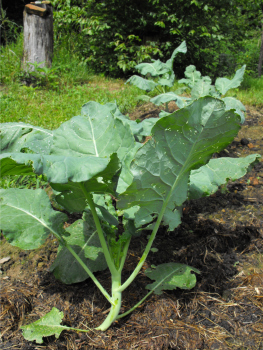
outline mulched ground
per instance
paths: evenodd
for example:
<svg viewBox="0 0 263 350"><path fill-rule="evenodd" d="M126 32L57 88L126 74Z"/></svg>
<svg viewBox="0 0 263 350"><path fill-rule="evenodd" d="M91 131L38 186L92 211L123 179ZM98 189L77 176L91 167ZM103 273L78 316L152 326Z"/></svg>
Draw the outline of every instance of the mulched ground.
<svg viewBox="0 0 263 350"><path fill-rule="evenodd" d="M51 237L43 247L34 252L24 252L7 244L3 238L1 242L1 258L10 256L9 260L1 264L1 342L0 349L48 349L52 350L146 349L159 350L163 349L194 350L200 349L221 350L229 349L242 350L263 350L263 164L261 160L250 173L240 180L230 183L211 197L193 201L186 203L182 224L173 232L167 232L166 227L161 228L154 245L158 252L150 254L142 270L150 266L172 261L186 263L200 270L195 288L189 291L180 290L164 292L161 296L152 296L130 315L115 322L111 328L105 332L92 331L88 333L63 332L59 339L52 337L46 338L44 344L40 345L24 340L19 327L38 319L55 307L64 312L63 325L79 328L96 327L102 322L109 310L109 305L90 280L70 286L63 285L55 279L48 269L55 257L57 245ZM247 119L237 138L220 156L244 156L254 153L263 154L263 110L247 107ZM147 292L145 287L150 280L141 273L128 289L123 293L123 304L122 311L126 311L140 300ZM147 239L146 235L133 240L123 275L123 281L128 277L140 258ZM110 274L106 271L97 273L98 280L110 290ZM137 113L146 117L152 117L157 113L151 105L141 107ZM136 112L131 118L137 119Z"/></svg>

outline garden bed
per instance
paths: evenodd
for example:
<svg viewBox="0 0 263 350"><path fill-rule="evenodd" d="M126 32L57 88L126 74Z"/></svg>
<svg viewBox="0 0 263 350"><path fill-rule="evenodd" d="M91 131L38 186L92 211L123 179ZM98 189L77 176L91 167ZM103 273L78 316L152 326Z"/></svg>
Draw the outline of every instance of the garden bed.
<svg viewBox="0 0 263 350"><path fill-rule="evenodd" d="M168 232L164 226L160 229L153 246L159 251L150 253L142 269L170 261L185 263L200 270L195 288L189 291L180 290L164 292L161 296L152 296L130 315L115 322L112 327L105 332L93 331L86 333L63 332L59 339L53 337L45 338L45 343L40 345L25 340L19 327L38 319L55 307L64 312L63 324L72 327L85 329L98 326L109 311L109 305L90 279L79 284L64 286L48 270L55 258L57 246L56 241L50 237L44 246L36 251L23 251L9 245L2 237L1 248L1 261L1 327L2 349L97 349L176 349L181 350L212 349L239 349L260 350L263 346L263 173L263 159L243 178L227 185L208 198L204 198L186 203L181 225L173 232ZM255 153L263 154L263 111L247 106L246 120L236 139L219 156L243 157ZM123 294L123 309L124 313L148 293L145 288L150 279L140 274ZM123 271L123 281L129 276L140 258L147 241L147 232L143 236L133 239L126 264ZM129 116L136 120L140 114L145 118L158 115L157 107L147 104ZM96 274L100 282L109 290L111 284L109 272L105 271Z"/></svg>

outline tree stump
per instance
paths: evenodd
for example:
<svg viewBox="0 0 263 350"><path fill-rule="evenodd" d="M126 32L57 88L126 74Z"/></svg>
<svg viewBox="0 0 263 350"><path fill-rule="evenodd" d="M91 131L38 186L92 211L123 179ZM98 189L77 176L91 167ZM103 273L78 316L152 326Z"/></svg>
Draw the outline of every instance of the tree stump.
<svg viewBox="0 0 263 350"><path fill-rule="evenodd" d="M29 63L39 63L43 62L39 67L51 67L52 63L53 49L53 15L52 6L48 4L36 4L32 3L26 6L23 14L24 32L24 49L23 62L24 70L29 71L34 70L34 66L27 65Z"/></svg>

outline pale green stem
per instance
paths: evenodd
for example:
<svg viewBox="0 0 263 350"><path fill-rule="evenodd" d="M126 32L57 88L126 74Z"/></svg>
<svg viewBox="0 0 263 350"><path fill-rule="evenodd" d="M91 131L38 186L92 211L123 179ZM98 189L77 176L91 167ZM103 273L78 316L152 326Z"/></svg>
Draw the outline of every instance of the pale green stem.
<svg viewBox="0 0 263 350"><path fill-rule="evenodd" d="M111 306L111 309L108 315L104 321L100 326L95 329L98 330L104 331L108 329L111 325L117 318L119 314L121 306L122 298L122 292L119 292L118 289L121 284L121 273L119 272L114 275L112 275L112 298L114 305Z"/></svg>
<svg viewBox="0 0 263 350"><path fill-rule="evenodd" d="M117 319L119 319L126 316L132 312L139 306L144 302L144 300L154 292L154 290L152 290L148 293L147 294L147 295L139 301L139 302L126 312L122 314L117 316Z"/></svg>
<svg viewBox="0 0 263 350"><path fill-rule="evenodd" d="M87 332L85 333L92 331L92 329L85 330L81 329L79 329L71 327L65 327L65 330L70 330L68 329L78 332Z"/></svg>
<svg viewBox="0 0 263 350"><path fill-rule="evenodd" d="M131 239L131 237L130 237L125 244L124 248L123 249L123 253L120 264L118 271L121 273L122 270L124 265L128 250Z"/></svg>
<svg viewBox="0 0 263 350"><path fill-rule="evenodd" d="M87 191L83 183L80 183L80 186L86 198L92 213L97 231L106 261L112 275L114 275L117 271L117 270L111 257L106 241L104 237L104 234L102 229L100 223L95 207L91 194Z"/></svg>
<svg viewBox="0 0 263 350"><path fill-rule="evenodd" d="M118 290L119 291L124 291L133 281L141 269L146 259L151 248L153 242L155 238L162 219L164 212L165 208L163 209L159 215L154 228L151 234L148 242L145 249L143 254L139 262L133 272L127 280L122 284Z"/></svg>
<svg viewBox="0 0 263 350"><path fill-rule="evenodd" d="M108 301L112 304L113 304L113 302L110 296L107 292L99 282L90 270L78 255L73 249L61 235L55 231L50 227L49 226L49 230L55 235L53 236L57 237L57 238L61 245L62 245L70 252L83 268L99 289Z"/></svg>
<svg viewBox="0 0 263 350"><path fill-rule="evenodd" d="M159 93L163 93L163 89L159 89L158 85L156 88L159 92Z"/></svg>
<svg viewBox="0 0 263 350"><path fill-rule="evenodd" d="M174 272L172 272L159 281L151 291L147 293L147 295L143 298L134 306L126 312L120 315L118 315L117 319L124 317L131 313L133 311L144 302L144 300L152 294L166 279L173 275Z"/></svg>
<svg viewBox="0 0 263 350"><path fill-rule="evenodd" d="M79 263L87 273L105 297L112 305L115 305L112 299L105 289L102 286L93 274L86 265L80 258L70 245L69 247L68 242L64 241L63 243L65 246Z"/></svg>
<svg viewBox="0 0 263 350"><path fill-rule="evenodd" d="M118 291L122 292L123 291L131 284L141 269L148 255L153 243L160 225L167 206L169 202L171 195L183 176L185 176L184 169L182 169L180 174L177 178L165 200L163 203L161 210L159 214L153 230L151 234L143 254L139 262L133 272L127 280L119 287Z"/></svg>

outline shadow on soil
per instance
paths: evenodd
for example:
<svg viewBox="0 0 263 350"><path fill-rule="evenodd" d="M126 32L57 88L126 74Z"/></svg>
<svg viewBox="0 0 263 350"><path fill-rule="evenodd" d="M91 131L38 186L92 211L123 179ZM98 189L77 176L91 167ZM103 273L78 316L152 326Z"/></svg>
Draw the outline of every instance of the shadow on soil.
<svg viewBox="0 0 263 350"><path fill-rule="evenodd" d="M63 332L59 338L49 337L40 345L24 340L19 327L36 320L55 307L64 312L63 325L79 328L96 327L103 321L109 310L109 305L90 280L78 284L66 286L56 280L48 270L56 255L57 243L50 237L44 246L37 250L24 252L7 244L3 238L1 242L2 257L11 257L1 267L2 290L1 295L1 349L44 349L57 350L141 349L166 350L170 349L187 350L207 349L212 350L263 350L263 335L263 239L263 162L261 161L249 174L216 192L213 196L186 203L181 225L174 232L167 232L166 227L161 227L154 244L158 251L150 253L143 267L142 272L150 266L168 262L182 262L199 269L201 273L197 277L197 286L192 290L179 290L165 292L159 296L153 295L130 315L114 323L112 327L104 333L95 331L88 333ZM245 156L252 153L263 153L263 142L262 133L251 133L251 127L263 125L263 112L250 108L246 123L242 128L239 135L221 156ZM122 312L126 311L147 294L145 286L151 281L141 272L137 278L123 294L123 303ZM123 281L129 276L138 262L147 241L147 232L139 238L133 240L123 274ZM97 274L98 279L109 292L110 286L110 274L106 271Z"/></svg>

